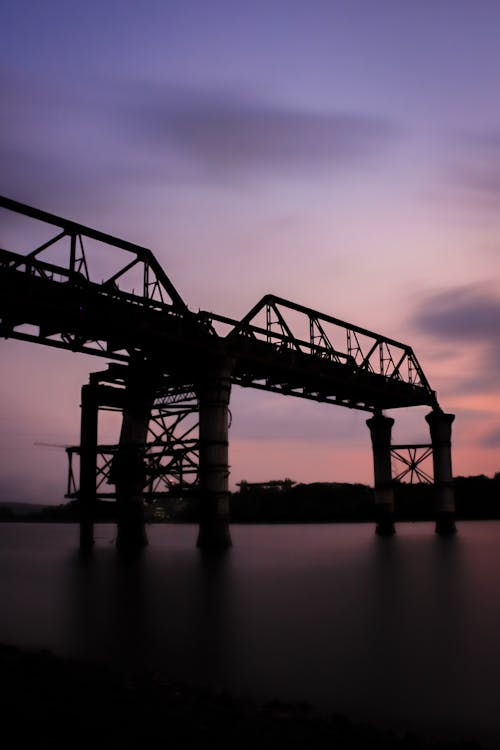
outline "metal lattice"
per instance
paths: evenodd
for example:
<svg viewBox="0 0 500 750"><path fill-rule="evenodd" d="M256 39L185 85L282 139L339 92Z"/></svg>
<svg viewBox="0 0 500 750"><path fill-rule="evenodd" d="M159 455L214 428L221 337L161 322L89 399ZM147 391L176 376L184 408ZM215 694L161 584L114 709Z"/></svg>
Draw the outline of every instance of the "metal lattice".
<svg viewBox="0 0 500 750"><path fill-rule="evenodd" d="M391 446L391 456L393 460L393 464L397 466L397 470L393 475L394 481L403 482L407 482L411 484L422 483L429 484L433 484L432 469L432 461L433 449L431 444L409 444L405 445L395 445Z"/></svg>

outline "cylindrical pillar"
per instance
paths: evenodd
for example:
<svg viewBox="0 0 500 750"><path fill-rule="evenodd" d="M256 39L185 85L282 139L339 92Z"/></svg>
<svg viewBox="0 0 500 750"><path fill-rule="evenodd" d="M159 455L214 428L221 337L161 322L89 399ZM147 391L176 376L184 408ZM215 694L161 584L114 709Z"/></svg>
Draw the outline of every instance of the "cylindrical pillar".
<svg viewBox="0 0 500 750"><path fill-rule="evenodd" d="M148 426L154 398L152 385L148 377L141 378L138 373L133 373L127 383L118 451L113 463L113 475L115 480L117 501L117 533L116 544L119 549L126 551L134 551L145 547L148 542L145 528L144 505L145 466L144 461L144 447L147 441Z"/></svg>
<svg viewBox="0 0 500 750"><path fill-rule="evenodd" d="M444 535L456 533L455 520L455 509L451 453L451 438L452 424L455 418L454 414L447 414L436 408L425 417L430 429L433 453L434 481L436 500L436 533Z"/></svg>
<svg viewBox="0 0 500 750"><path fill-rule="evenodd" d="M199 439L200 451L199 462L200 484L200 521L197 545L201 548L214 549L222 549L232 546L229 527L229 495L228 480L229 474L228 449L229 406L231 383L231 363L225 359L219 364L211 364L199 385Z"/></svg>
<svg viewBox="0 0 500 750"><path fill-rule="evenodd" d="M391 453L391 430L395 420L381 414L376 414L365 422L370 430L373 450L376 532L380 536L390 536L395 533L394 520L394 490L392 480Z"/></svg>
<svg viewBox="0 0 500 750"><path fill-rule="evenodd" d="M86 383L81 390L81 421L80 444L80 470L78 503L79 507L80 545L80 550L88 550L94 545L94 536L93 532L96 496L96 464L98 433L98 404L96 391L94 386Z"/></svg>

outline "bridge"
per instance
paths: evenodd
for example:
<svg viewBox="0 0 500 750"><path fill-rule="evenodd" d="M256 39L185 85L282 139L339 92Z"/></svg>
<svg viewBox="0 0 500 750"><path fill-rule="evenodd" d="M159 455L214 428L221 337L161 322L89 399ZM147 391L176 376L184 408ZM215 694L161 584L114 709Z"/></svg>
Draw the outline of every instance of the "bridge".
<svg viewBox="0 0 500 750"><path fill-rule="evenodd" d="M273 295L264 296L240 321L207 311L191 312L151 250L6 198L0 197L2 236L15 246L0 249L0 336L106 358L107 368L90 374L89 382L82 386L80 445L68 448L69 468L67 496L78 500L80 516L80 545L85 549L92 546L95 503L100 498L117 502L117 546L128 549L145 546L144 502L171 495L196 495L200 501L199 547L227 547L231 544L229 524L228 457L229 404L232 384L367 412L373 452L376 529L380 535L394 534L394 480L408 477L435 483L437 533L455 532L451 460L451 427L454 416L443 412L411 346ZM386 409L429 406L430 444L391 446L392 419L383 414ZM112 408L123 415L118 445L98 444L99 411ZM403 469L393 479L391 458L402 462ZM432 455L433 477L421 466Z"/></svg>

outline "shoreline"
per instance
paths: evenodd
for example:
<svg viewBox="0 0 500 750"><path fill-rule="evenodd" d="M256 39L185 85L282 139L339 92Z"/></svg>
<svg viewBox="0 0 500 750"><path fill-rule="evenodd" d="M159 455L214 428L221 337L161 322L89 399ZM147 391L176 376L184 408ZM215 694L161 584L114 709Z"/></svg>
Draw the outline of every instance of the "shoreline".
<svg viewBox="0 0 500 750"><path fill-rule="evenodd" d="M147 743L168 742L172 748L199 747L216 743L218 748L275 748L281 744L291 748L342 750L350 748L409 750L484 748L480 743L429 740L419 733L406 732L402 735L371 725L355 722L339 714L318 715L308 703L289 703L276 700L261 704L233 697L226 693L162 679L150 673L126 673L100 662L61 657L47 650L35 651L0 643L0 667L5 684L3 734L16 736L16 743L35 740L39 748L88 747L89 743L109 744L113 747L137 747Z"/></svg>

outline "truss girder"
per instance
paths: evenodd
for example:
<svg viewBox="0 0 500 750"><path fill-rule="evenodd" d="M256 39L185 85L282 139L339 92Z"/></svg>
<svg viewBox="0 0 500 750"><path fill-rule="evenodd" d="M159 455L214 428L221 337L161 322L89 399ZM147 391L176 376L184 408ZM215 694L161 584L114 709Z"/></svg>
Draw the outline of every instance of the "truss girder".
<svg viewBox="0 0 500 750"><path fill-rule="evenodd" d="M84 242L88 240L108 248L113 246L126 254L127 260L104 280L99 279L101 286L118 288L117 281L135 266L141 266L143 284L137 295L146 299L155 299L163 303L169 302L177 310L185 312L187 308L181 297L157 260L151 250L121 239L4 197L0 195L0 207L34 220L54 229L62 229L56 235L17 259L11 258L11 263L14 267L25 264L34 274L39 267L42 273L49 271L50 264L37 265L35 261L50 247L67 240L69 248L66 265L51 268L52 272L63 272L67 277L89 282L93 280L89 271ZM132 254L132 259L127 259Z"/></svg>
<svg viewBox="0 0 500 750"><path fill-rule="evenodd" d="M190 312L150 250L1 197L0 207L47 225L56 233L24 255L0 249L0 335L13 338L95 355L126 364L138 353L153 358L165 373L182 372L185 383L195 377L201 362L219 357L229 357L234 363L232 382L240 385L368 411L419 405L436 406L436 398L411 347L383 336L273 295L267 295L240 321L205 312ZM125 259L99 281L93 273L87 250L87 241L125 253ZM52 263L44 257L60 243L68 244L66 262ZM128 291L121 285L129 273L140 270L142 275L139 291ZM217 332L220 325L225 327L225 334Z"/></svg>
<svg viewBox="0 0 500 750"><path fill-rule="evenodd" d="M233 339L240 336L273 343L276 349L281 350L285 348L294 349L297 353L321 358L344 365L356 373L364 372L381 375L389 381L401 382L419 387L431 392L429 384L411 347L397 341L279 297L267 295L236 325L228 336ZM265 311L265 327L258 324L259 319L264 320ZM304 338L305 331L309 331L309 339ZM285 317L288 313L290 321Z"/></svg>

